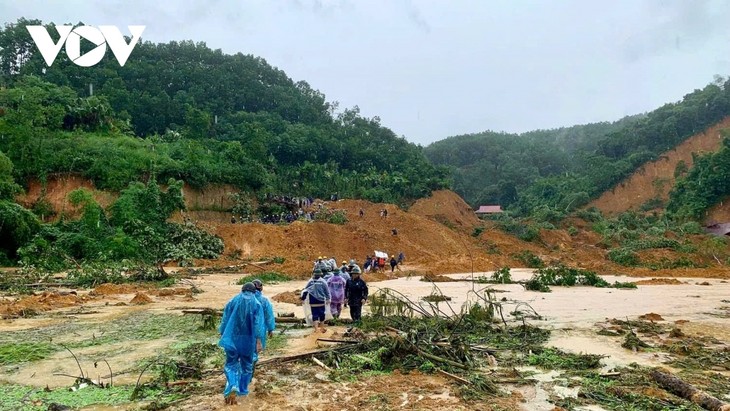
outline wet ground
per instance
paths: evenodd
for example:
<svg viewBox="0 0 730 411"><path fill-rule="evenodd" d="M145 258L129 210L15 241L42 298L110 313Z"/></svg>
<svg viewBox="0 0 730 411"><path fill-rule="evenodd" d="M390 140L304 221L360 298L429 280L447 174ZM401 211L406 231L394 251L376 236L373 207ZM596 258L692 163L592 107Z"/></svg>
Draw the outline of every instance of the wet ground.
<svg viewBox="0 0 730 411"><path fill-rule="evenodd" d="M634 320L640 315L655 313L662 317L661 323L676 324L685 334L711 336L730 344L730 318L727 307L730 299L730 281L717 279L679 278L679 284L638 285L638 289L623 289L580 287L552 287L550 294L527 291L519 284L488 286L500 291L496 296L507 299L505 307L513 300L526 303L542 316L543 320L529 320L532 324L553 330L549 345L568 351L605 355L604 370L632 363L650 366L660 365L667 359L661 354L628 351L620 346L622 338L596 335L596 325L612 318ZM14 342L13 338L25 338L33 342L76 344L73 350L84 368L93 369L93 362L106 358L115 372L116 384L133 384L138 376L137 371L140 362L173 348L197 330L189 321L181 317L181 309L206 307L219 309L241 289L235 283L241 274L216 274L203 276L190 280L202 293L191 295L148 295L153 303L137 306L129 305L139 290L127 289L121 294L98 295L78 306L50 311L34 317L0 321L0 343ZM279 381L281 374L264 370L256 383L260 394L235 409L297 409L314 409L333 404L353 404L354 391L363 403L354 408L377 409L378 400L393 405L397 394L405 409L462 409L444 377L429 375L411 375L377 376L355 383L338 383L335 390L326 394L295 379ZM78 375L78 364L66 350L57 349L45 358L37 361L0 366L0 382L51 388L68 386L73 380L57 374ZM487 286L463 281L431 284L412 277L369 283L371 293L383 288L393 288L415 301L435 292L451 297L451 306L456 310L473 297L473 291ZM552 410L554 406L547 401L549 394L572 396L578 392L552 380L556 375L539 371L533 378L540 380L535 386L511 387L515 392L503 409ZM182 403L178 408L189 410L210 410L223 408L218 389L223 384L222 375L213 375L206 382L212 387L210 393ZM317 348L316 338L306 330L290 331L287 345L272 355L299 353ZM265 286L264 293L269 296L303 288L305 280ZM274 311L302 316L302 308L291 304L274 302ZM532 270L512 269L513 280L523 280L530 277ZM626 277L603 276L608 282L640 280ZM175 324L180 321L179 334L164 327ZM108 373L94 370L90 374L92 378L103 377ZM95 407L89 409L133 409L134 404L115 408ZM341 328L331 327L325 336L343 332ZM471 274L456 274L448 276L455 279L470 278ZM212 343L216 340L213 334L201 335Z"/></svg>

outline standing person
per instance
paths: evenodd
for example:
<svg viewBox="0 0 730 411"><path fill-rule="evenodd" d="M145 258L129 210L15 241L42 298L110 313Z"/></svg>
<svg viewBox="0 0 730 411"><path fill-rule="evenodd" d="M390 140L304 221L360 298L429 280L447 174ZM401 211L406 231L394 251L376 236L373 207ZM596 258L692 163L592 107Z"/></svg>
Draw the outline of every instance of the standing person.
<svg viewBox="0 0 730 411"><path fill-rule="evenodd" d="M359 267L355 267L351 273L352 279L346 282L345 293L345 306L350 305L350 314L353 321L357 322L361 320L362 306L366 303L368 295L368 288L366 282L360 278L361 271Z"/></svg>
<svg viewBox="0 0 730 411"><path fill-rule="evenodd" d="M262 350L262 341L264 333L264 314L262 306L257 300L254 294L256 290L254 284L249 282L242 287L242 292L230 300L225 306L219 330L221 336L218 345L225 350L226 358L224 369L227 381L224 391L225 403L229 405L237 405L237 395L249 395L248 387L253 374L253 365L258 352Z"/></svg>
<svg viewBox="0 0 730 411"><path fill-rule="evenodd" d="M326 308L326 304L329 304L331 297L327 283L322 278L322 271L315 268L312 280L309 281L302 293L301 299L304 300L306 299L311 309L311 314L315 333L318 327L323 334L327 331L324 325Z"/></svg>
<svg viewBox="0 0 730 411"><path fill-rule="evenodd" d="M401 251L398 256L398 265L401 265L405 260L405 256L403 252L404 251Z"/></svg>
<svg viewBox="0 0 730 411"><path fill-rule="evenodd" d="M370 255L367 255L364 263L363 268L366 273L369 272L372 266L372 259Z"/></svg>
<svg viewBox="0 0 730 411"><path fill-rule="evenodd" d="M266 349L267 338L273 337L273 332L275 329L275 316L273 310L273 306L270 300L262 294L263 288L263 284L260 279L256 279L252 282L256 288L255 295L257 300L262 306L264 317L264 327L266 332L262 341L262 348Z"/></svg>
<svg viewBox="0 0 730 411"><path fill-rule="evenodd" d="M331 299L330 302L330 306L332 315L335 319L339 318L345 298L345 292L346 280L341 276L340 271L336 271L327 281Z"/></svg>
<svg viewBox="0 0 730 411"><path fill-rule="evenodd" d="M391 255L390 264L391 268L391 272L394 272L396 266L398 265L397 260L396 260L394 255Z"/></svg>
<svg viewBox="0 0 730 411"><path fill-rule="evenodd" d="M261 342L262 350L266 350L267 339L272 337L275 329L275 318L273 310L273 306L269 299L263 295L263 283L259 278L252 281L256 289L254 294L258 302L261 304L264 316L263 327L264 325L264 331ZM253 365L252 378L255 371L256 364L258 361L258 352L255 356Z"/></svg>

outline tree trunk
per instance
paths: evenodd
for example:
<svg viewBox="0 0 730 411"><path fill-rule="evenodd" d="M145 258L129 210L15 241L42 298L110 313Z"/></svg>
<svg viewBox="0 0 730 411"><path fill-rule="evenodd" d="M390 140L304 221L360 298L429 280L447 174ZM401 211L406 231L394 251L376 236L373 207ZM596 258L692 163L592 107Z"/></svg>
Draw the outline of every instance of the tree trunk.
<svg viewBox="0 0 730 411"><path fill-rule="evenodd" d="M661 386L668 391L674 394L690 401L710 411L730 411L730 404L720 400L710 395L683 381L674 375L656 370L651 372L652 378Z"/></svg>

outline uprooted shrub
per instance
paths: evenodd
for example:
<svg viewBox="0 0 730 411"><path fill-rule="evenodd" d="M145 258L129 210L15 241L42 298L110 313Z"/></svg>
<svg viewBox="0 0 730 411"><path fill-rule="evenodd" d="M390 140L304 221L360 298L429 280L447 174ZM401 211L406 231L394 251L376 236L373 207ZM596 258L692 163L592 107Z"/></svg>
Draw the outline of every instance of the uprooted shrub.
<svg viewBox="0 0 730 411"><path fill-rule="evenodd" d="M532 277L524 285L525 289L532 291L551 292L549 286L564 286L568 287L578 285L583 286L623 288L636 288L636 284L628 283L616 282L612 285L593 271L568 267L564 265L555 266L538 269Z"/></svg>

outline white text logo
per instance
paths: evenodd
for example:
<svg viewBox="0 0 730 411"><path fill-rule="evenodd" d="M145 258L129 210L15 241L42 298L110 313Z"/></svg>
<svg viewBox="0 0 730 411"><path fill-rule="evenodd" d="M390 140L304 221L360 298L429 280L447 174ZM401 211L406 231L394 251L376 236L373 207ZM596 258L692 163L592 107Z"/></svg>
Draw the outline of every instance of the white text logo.
<svg viewBox="0 0 730 411"><path fill-rule="evenodd" d="M66 54L77 66L90 67L100 62L106 53L106 45L108 44L121 67L125 64L146 26L127 26L132 36L130 42L126 43L125 38L116 26L79 26L75 28L71 25L55 26L60 36L58 42L54 43L45 27L38 25L26 27L48 66L52 65L64 44L66 45ZM81 37L95 44L95 48L81 55Z"/></svg>

